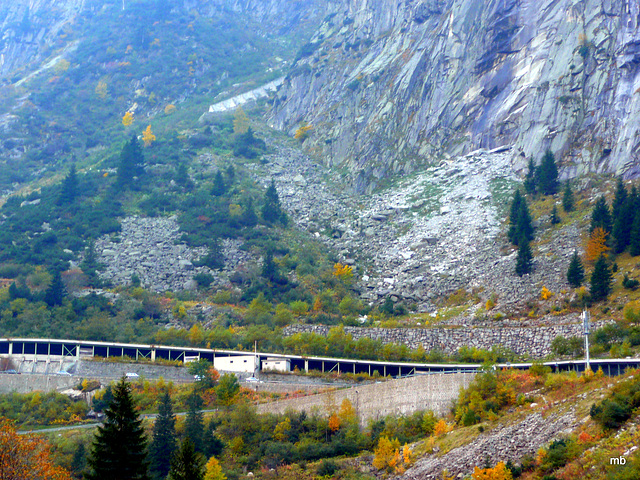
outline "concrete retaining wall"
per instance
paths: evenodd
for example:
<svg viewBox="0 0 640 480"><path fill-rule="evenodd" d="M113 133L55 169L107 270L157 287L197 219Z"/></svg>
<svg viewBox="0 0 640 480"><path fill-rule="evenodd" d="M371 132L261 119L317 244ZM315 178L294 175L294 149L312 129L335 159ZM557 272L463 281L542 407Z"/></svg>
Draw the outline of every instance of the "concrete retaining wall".
<svg viewBox="0 0 640 480"><path fill-rule="evenodd" d="M327 415L339 408L345 398L349 399L356 410L361 422L365 423L370 419L378 419L390 414L401 415L409 414L418 410L432 410L439 415L444 415L449 411L452 401L457 399L460 389L468 386L475 376L472 372L461 374L438 374L419 376L354 387L305 397L278 401L258 406L258 413L283 413L287 410L304 411L310 412L315 411Z"/></svg>
<svg viewBox="0 0 640 480"><path fill-rule="evenodd" d="M48 392L54 390L59 390L73 387L78 384L79 380L77 377L54 376L50 375L34 374L9 375L5 374L0 374L0 393L27 393L35 391L41 391Z"/></svg>

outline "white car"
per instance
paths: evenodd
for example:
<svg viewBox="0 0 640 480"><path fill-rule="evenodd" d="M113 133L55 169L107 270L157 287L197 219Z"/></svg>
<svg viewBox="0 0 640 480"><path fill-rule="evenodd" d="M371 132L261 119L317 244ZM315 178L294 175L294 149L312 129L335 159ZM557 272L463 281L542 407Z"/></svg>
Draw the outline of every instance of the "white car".
<svg viewBox="0 0 640 480"><path fill-rule="evenodd" d="M250 376L252 377L247 377L245 380L245 382L250 383L258 383L260 382L256 377Z"/></svg>
<svg viewBox="0 0 640 480"><path fill-rule="evenodd" d="M72 376L72 374L66 371L61 370L61 371L56 372L55 375L60 376Z"/></svg>
<svg viewBox="0 0 640 480"><path fill-rule="evenodd" d="M130 372L125 374L125 376L128 378L139 378L139 375L137 373L133 372Z"/></svg>

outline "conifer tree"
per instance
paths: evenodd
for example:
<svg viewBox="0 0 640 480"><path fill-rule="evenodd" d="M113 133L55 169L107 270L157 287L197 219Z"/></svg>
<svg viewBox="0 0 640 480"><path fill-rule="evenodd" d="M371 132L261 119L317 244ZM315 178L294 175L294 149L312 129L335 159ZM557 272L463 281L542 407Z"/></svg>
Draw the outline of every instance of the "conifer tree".
<svg viewBox="0 0 640 480"><path fill-rule="evenodd" d="M584 268L576 250L574 253L569 264L567 275L567 280L570 285L574 288L580 287L584 280Z"/></svg>
<svg viewBox="0 0 640 480"><path fill-rule="evenodd" d="M63 181L61 188L61 192L57 202L59 206L60 205L67 205L73 203L78 194L78 180L75 165L72 165L69 172Z"/></svg>
<svg viewBox="0 0 640 480"><path fill-rule="evenodd" d="M575 205L575 201L573 192L569 181L567 181L565 185L563 196L563 208L565 212L569 212L573 210Z"/></svg>
<svg viewBox="0 0 640 480"><path fill-rule="evenodd" d="M230 163L225 170L226 182L228 186L232 186L234 184L235 180L235 174L236 174L234 166Z"/></svg>
<svg viewBox="0 0 640 480"><path fill-rule="evenodd" d="M175 427L176 418L173 412L171 400L168 392L165 391L160 399L159 412L153 427L153 436L149 446L149 450L150 470L152 478L159 480L164 480L169 472L171 464L171 459L177 447Z"/></svg>
<svg viewBox="0 0 640 480"><path fill-rule="evenodd" d="M226 191L226 187L222 173L219 169L214 178L214 183L213 187L211 191L212 195L219 196L223 195Z"/></svg>
<svg viewBox="0 0 640 480"><path fill-rule="evenodd" d="M131 387L123 376L113 389L113 398L106 410L104 424L97 429L88 463L92 471L84 476L89 480L112 480L116 479L139 480L148 480L148 464L146 456L146 446L147 442L141 420L135 409L135 404L131 392Z"/></svg>
<svg viewBox="0 0 640 480"><path fill-rule="evenodd" d="M185 437L188 438L197 452L203 452L203 442L204 426L202 409L203 401L200 395L194 389L187 399L186 403L188 407L185 424Z"/></svg>
<svg viewBox="0 0 640 480"><path fill-rule="evenodd" d="M528 165L528 170L523 183L525 192L532 195L536 193L536 167L532 157L530 157Z"/></svg>
<svg viewBox="0 0 640 480"><path fill-rule="evenodd" d="M262 210L262 216L265 221L269 223L274 223L279 222L286 225L287 221L286 215L282 209L277 191L273 180L265 193L264 202Z"/></svg>
<svg viewBox="0 0 640 480"><path fill-rule="evenodd" d="M619 253L623 252L630 242L631 229L633 221L633 212L635 199L630 199L621 178L619 176L612 208L612 226L613 248L615 253Z"/></svg>
<svg viewBox="0 0 640 480"><path fill-rule="evenodd" d="M592 214L590 228L589 233L593 232L596 228L600 227L606 232L610 234L612 229L612 224L610 211L605 199L604 196L600 196L596 201Z"/></svg>
<svg viewBox="0 0 640 480"><path fill-rule="evenodd" d="M248 227L254 227L258 222L258 218L255 212L253 205L253 199L250 197L248 197L245 203L244 208L239 220L241 225Z"/></svg>
<svg viewBox="0 0 640 480"><path fill-rule="evenodd" d="M551 216L551 223L554 225L560 223L561 220L558 214L557 208L555 204L554 204L552 209Z"/></svg>
<svg viewBox="0 0 640 480"><path fill-rule="evenodd" d="M140 176L143 172L144 157L142 151L142 149L135 135L135 133L128 142L122 147L117 173L117 183L120 187L125 188L133 186L134 182L134 177Z"/></svg>
<svg viewBox="0 0 640 480"><path fill-rule="evenodd" d="M553 153L548 149L543 156L542 161L537 171L537 186L539 192L545 195L552 195L558 192L558 172Z"/></svg>
<svg viewBox="0 0 640 480"><path fill-rule="evenodd" d="M176 453L171 462L171 468L169 473L168 480L204 480L205 470L204 459L195 449L193 444L189 438L185 438L181 444L179 449Z"/></svg>
<svg viewBox="0 0 640 480"><path fill-rule="evenodd" d="M59 270L54 270L52 281L49 287L45 293L45 302L51 307L62 305L63 300L65 296L65 287L62 281L61 274Z"/></svg>
<svg viewBox="0 0 640 480"><path fill-rule="evenodd" d="M640 212L636 211L633 220L630 238L630 253L632 256L636 256L640 255Z"/></svg>
<svg viewBox="0 0 640 480"><path fill-rule="evenodd" d="M211 417L205 429L203 441L203 446L204 454L208 457L214 456L218 456L222 453L224 448L224 444L220 438L215 434L216 430L220 423L215 417Z"/></svg>
<svg viewBox="0 0 640 480"><path fill-rule="evenodd" d="M516 267L515 271L518 276L522 276L532 272L533 263L532 262L532 255L529 243L525 238L521 238L519 242L519 247L517 256Z"/></svg>
<svg viewBox="0 0 640 480"><path fill-rule="evenodd" d="M611 292L612 275L605 256L601 254L598 258L594 266L594 269L591 276L591 286L590 290L591 298L595 301L605 300Z"/></svg>
<svg viewBox="0 0 640 480"><path fill-rule="evenodd" d="M523 238L528 242L533 239L533 228L529 211L525 198L521 195L519 189L515 194L512 202L510 214L510 227L508 232L508 236L511 243L517 246L519 245L519 241Z"/></svg>

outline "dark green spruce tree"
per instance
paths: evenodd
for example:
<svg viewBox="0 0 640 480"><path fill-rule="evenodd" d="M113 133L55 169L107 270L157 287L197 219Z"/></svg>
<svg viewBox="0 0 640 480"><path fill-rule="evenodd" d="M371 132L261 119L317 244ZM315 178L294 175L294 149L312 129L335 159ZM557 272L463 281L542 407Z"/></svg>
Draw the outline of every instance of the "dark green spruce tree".
<svg viewBox="0 0 640 480"><path fill-rule="evenodd" d="M176 419L172 407L171 399L168 392L164 391L160 399L159 412L153 427L153 435L149 447L150 472L153 479L159 480L163 480L167 477L171 464L171 459L177 447L175 425Z"/></svg>
<svg viewBox="0 0 640 480"><path fill-rule="evenodd" d="M117 172L117 185L121 188L130 188L134 186L135 182L135 178L143 174L144 170L144 158L141 146L136 136L134 134L129 141L125 143L121 151Z"/></svg>
<svg viewBox="0 0 640 480"><path fill-rule="evenodd" d="M611 214L608 206L604 197L605 196L600 196L596 201L592 213L589 233L599 227L605 231L610 234L612 229L612 225Z"/></svg>
<svg viewBox="0 0 640 480"><path fill-rule="evenodd" d="M554 156L551 150L547 149L537 170L537 184L539 192L545 195L552 195L558 192L558 172Z"/></svg>
<svg viewBox="0 0 640 480"><path fill-rule="evenodd" d="M535 194L537 189L536 182L536 167L532 157L531 159L530 157L528 165L528 170L523 183L524 188L526 193L533 195Z"/></svg>
<svg viewBox="0 0 640 480"><path fill-rule="evenodd" d="M533 269L533 258L530 246L529 241L522 237L519 242L519 246L518 251L515 271L518 276L522 276L526 274L531 273Z"/></svg>
<svg viewBox="0 0 640 480"><path fill-rule="evenodd" d="M187 436L182 442L179 449L174 456L171 462L171 468L169 473L168 480L204 480L205 470L204 460L201 454L197 453L192 442Z"/></svg>
<svg viewBox="0 0 640 480"><path fill-rule="evenodd" d="M78 195L78 179L76 170L75 165L72 165L69 172L62 182L60 195L57 202L58 205L68 205L73 203L75 199Z"/></svg>
<svg viewBox="0 0 640 480"><path fill-rule="evenodd" d="M567 280L570 285L574 288L580 287L584 280L584 267L576 250L574 253L569 264L567 272Z"/></svg>
<svg viewBox="0 0 640 480"><path fill-rule="evenodd" d="M521 194L519 190L517 190L513 199L510 211L510 227L508 233L508 238L513 245L518 246L521 239L525 239L528 243L533 240L534 232L528 207L525 199Z"/></svg>
<svg viewBox="0 0 640 480"><path fill-rule="evenodd" d="M258 222L258 218L255 212L253 205L253 199L250 197L248 197L245 202L243 211L240 217L239 221L242 226L250 227L254 227Z"/></svg>
<svg viewBox="0 0 640 480"><path fill-rule="evenodd" d="M223 451L225 445L216 434L216 430L221 422L214 417L211 417L205 429L203 440L203 452L208 459L212 456L218 457Z"/></svg>
<svg viewBox="0 0 640 480"><path fill-rule="evenodd" d="M636 199L631 199L628 194L622 180L619 176L612 206L612 227L613 249L614 253L622 253L630 243L631 228L633 221L633 211L634 207L633 203Z"/></svg>
<svg viewBox="0 0 640 480"><path fill-rule="evenodd" d="M575 201L573 192L569 181L567 181L565 185L565 190L564 188L562 203L563 201L563 208L565 212L573 211L575 205Z"/></svg>
<svg viewBox="0 0 640 480"><path fill-rule="evenodd" d="M551 224L556 225L554 224L558 224L562 221L561 220L558 213L557 206L554 204L551 214Z"/></svg>
<svg viewBox="0 0 640 480"><path fill-rule="evenodd" d="M632 256L636 256L640 255L640 212L636 210L633 221L631 230L630 243L630 253Z"/></svg>
<svg viewBox="0 0 640 480"><path fill-rule="evenodd" d="M188 396L186 401L188 409L185 422L185 437L190 440L194 448L198 452L203 452L203 443L204 425L202 409L203 401L201 397L195 389L194 389L190 395Z"/></svg>
<svg viewBox="0 0 640 480"><path fill-rule="evenodd" d="M62 305L66 292L66 290L62 279L60 270L56 269L53 274L52 280L50 285L45 294L45 302L51 307L53 307Z"/></svg>
<svg viewBox="0 0 640 480"><path fill-rule="evenodd" d="M112 480L116 479L137 480L149 480L146 448L147 442L141 420L135 408L136 406L131 393L131 386L123 376L113 389L113 398L106 410L104 424L97 429L88 462L91 471L84 476L89 480Z"/></svg>
<svg viewBox="0 0 640 480"><path fill-rule="evenodd" d="M217 196L222 196L226 191L226 187L222 173L219 169L214 178L214 183L211 192L212 195Z"/></svg>
<svg viewBox="0 0 640 480"><path fill-rule="evenodd" d="M611 292L612 274L605 256L601 254L596 261L591 277L591 282L590 293L592 300L596 301L605 300Z"/></svg>
<svg viewBox="0 0 640 480"><path fill-rule="evenodd" d="M265 193L264 201L262 211L262 216L263 220L269 223L281 223L286 226L287 222L287 217L285 213L282 209L277 191L274 182L272 181Z"/></svg>

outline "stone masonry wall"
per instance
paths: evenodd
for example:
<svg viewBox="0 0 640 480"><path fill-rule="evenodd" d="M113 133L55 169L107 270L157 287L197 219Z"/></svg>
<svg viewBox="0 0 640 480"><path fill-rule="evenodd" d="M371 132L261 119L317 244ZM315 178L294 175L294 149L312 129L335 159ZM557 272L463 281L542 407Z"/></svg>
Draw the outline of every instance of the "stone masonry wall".
<svg viewBox="0 0 640 480"><path fill-rule="evenodd" d="M435 328L419 329L395 328L391 329L358 327L344 327L345 333L350 334L355 341L363 337L367 337L387 343L393 343L404 344L413 349L422 346L426 351L439 350L446 354L455 354L461 346L475 347L483 349L490 349L495 346L501 345L519 355L527 355L533 358L541 358L551 353L551 343L556 336L570 337L582 335L582 324L568 325L544 326L536 327L498 327L494 328L484 327ZM290 325L284 328L283 334L289 336L297 333L310 332L326 336L331 327L320 325ZM593 331L603 325L593 323Z"/></svg>
<svg viewBox="0 0 640 480"><path fill-rule="evenodd" d="M310 412L316 410L323 414L327 414L339 408L345 398L349 400L357 411L361 423L366 423L370 419L378 419L390 414L406 415L418 410L430 409L439 415L446 414L449 410L452 401L457 398L460 388L467 387L476 375L468 372L462 374L438 374L413 377L360 386L304 397L278 401L258 406L258 413L283 413L287 410L304 411Z"/></svg>

